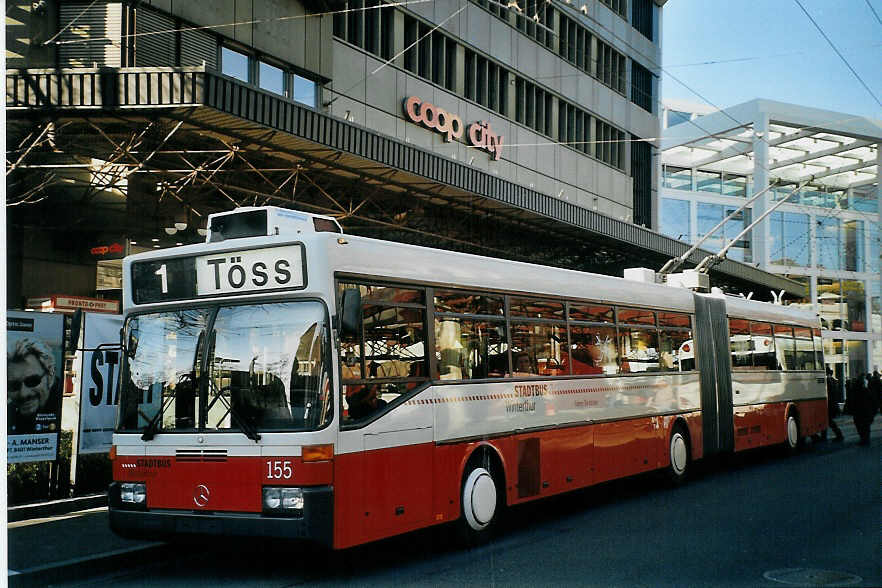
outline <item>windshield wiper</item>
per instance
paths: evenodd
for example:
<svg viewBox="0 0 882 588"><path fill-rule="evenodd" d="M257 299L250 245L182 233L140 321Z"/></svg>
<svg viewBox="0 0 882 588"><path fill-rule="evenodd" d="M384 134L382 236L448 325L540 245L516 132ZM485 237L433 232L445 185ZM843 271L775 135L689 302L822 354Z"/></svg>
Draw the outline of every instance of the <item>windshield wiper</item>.
<svg viewBox="0 0 882 588"><path fill-rule="evenodd" d="M206 414L217 401L219 400L227 410L227 413L232 415L236 420L245 435L257 443L261 438L261 436L254 425L253 425L233 408L231 403L228 403L224 397L222 389L217 388L211 379L209 379L209 385L213 392L213 398L206 409Z"/></svg>
<svg viewBox="0 0 882 588"><path fill-rule="evenodd" d="M173 390L172 392L161 405L159 410L150 422L144 427L141 438L144 441L150 441L155 437L161 417L167 407L168 407L175 396L175 392Z"/></svg>

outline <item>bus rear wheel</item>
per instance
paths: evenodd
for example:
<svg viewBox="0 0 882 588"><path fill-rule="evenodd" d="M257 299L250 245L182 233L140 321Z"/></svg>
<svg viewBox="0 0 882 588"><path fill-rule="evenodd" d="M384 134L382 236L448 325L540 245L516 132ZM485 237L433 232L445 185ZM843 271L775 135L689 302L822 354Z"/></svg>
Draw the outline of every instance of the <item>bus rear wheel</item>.
<svg viewBox="0 0 882 588"><path fill-rule="evenodd" d="M681 484L686 479L689 469L691 454L688 435L681 423L674 427L670 438L669 449L669 454L670 462L667 470L668 478L673 484Z"/></svg>
<svg viewBox="0 0 882 588"><path fill-rule="evenodd" d="M503 498L490 464L476 464L467 469L462 486L461 500L462 516L458 522L461 539L466 546L474 546L484 543L491 537L500 517L503 504Z"/></svg>
<svg viewBox="0 0 882 588"><path fill-rule="evenodd" d="M796 416L792 412L787 415L786 427L785 446L788 452L794 453L799 449L802 444L802 435L801 437L799 422Z"/></svg>

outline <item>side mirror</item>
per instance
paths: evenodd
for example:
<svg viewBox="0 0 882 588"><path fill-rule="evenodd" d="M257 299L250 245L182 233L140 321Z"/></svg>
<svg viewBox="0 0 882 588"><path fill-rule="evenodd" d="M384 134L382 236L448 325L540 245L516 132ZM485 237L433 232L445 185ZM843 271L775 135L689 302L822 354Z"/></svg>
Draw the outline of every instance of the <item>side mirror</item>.
<svg viewBox="0 0 882 588"><path fill-rule="evenodd" d="M129 358L134 358L137 350L139 339L139 332L136 325L129 329L128 339L127 342L124 338L124 351ZM121 338L124 337L125 330L121 328Z"/></svg>
<svg viewBox="0 0 882 588"><path fill-rule="evenodd" d="M348 288L343 291L342 295L340 311L340 327L341 335L346 336L356 336L360 333L361 323L361 311L362 303L360 290L356 288Z"/></svg>

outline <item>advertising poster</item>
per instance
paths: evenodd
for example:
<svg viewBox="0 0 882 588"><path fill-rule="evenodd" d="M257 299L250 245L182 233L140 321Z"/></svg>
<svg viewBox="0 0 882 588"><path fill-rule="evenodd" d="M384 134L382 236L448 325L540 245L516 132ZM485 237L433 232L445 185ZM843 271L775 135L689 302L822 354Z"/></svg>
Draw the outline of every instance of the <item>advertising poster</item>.
<svg viewBox="0 0 882 588"><path fill-rule="evenodd" d="M119 375L121 356L119 347L122 316L93 313L83 313L83 348L78 354L80 361L78 367L80 390L80 427L78 435L80 454L97 453L106 453L110 450L119 400Z"/></svg>
<svg viewBox="0 0 882 588"><path fill-rule="evenodd" d="M19 463L56 460L60 425L64 362L63 357L64 317L58 314L29 312L7 311L7 463Z"/></svg>

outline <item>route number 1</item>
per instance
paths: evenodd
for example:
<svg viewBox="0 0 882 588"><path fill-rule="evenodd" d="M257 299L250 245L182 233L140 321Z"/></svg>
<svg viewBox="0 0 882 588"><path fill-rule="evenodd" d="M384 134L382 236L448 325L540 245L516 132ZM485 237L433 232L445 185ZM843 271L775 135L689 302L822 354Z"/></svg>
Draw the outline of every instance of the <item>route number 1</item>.
<svg viewBox="0 0 882 588"><path fill-rule="evenodd" d="M162 264L159 269L154 274L160 276L161 280L161 288L163 294L167 294L168 292L167 273L167 269L166 264Z"/></svg>

